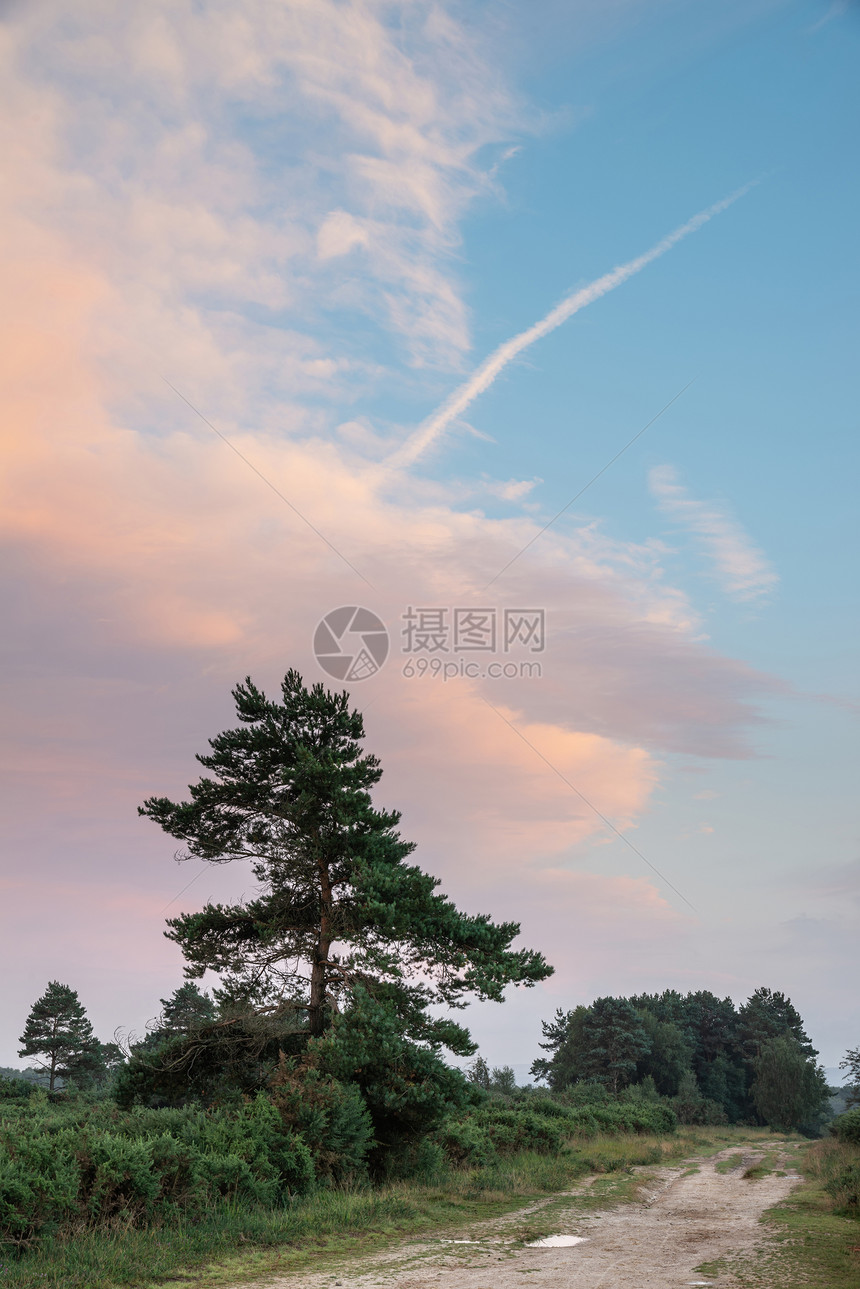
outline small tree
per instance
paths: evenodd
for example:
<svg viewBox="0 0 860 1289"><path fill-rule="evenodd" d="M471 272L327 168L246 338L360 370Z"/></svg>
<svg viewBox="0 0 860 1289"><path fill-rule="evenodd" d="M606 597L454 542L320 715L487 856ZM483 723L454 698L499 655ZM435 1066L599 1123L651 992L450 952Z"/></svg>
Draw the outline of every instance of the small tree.
<svg viewBox="0 0 860 1289"><path fill-rule="evenodd" d="M160 999L162 1010L157 1020L150 1023L147 1034L142 1041L132 1043L132 1052L138 1054L154 1052L165 1045L169 1040L178 1036L188 1036L195 1032L199 1032L216 1021L218 1012L215 1003L207 993L203 993L194 983L189 981L176 989L170 997Z"/></svg>
<svg viewBox="0 0 860 1289"><path fill-rule="evenodd" d="M171 1033L187 1031L215 1020L217 1015L216 1005L208 994L201 991L194 983L189 981L176 989L169 999L160 999L162 1007L162 1029Z"/></svg>
<svg viewBox="0 0 860 1289"><path fill-rule="evenodd" d="M477 1055L475 1059L466 1071L466 1076L469 1081L485 1090L489 1090L491 1083L491 1076L489 1067L486 1061L481 1055Z"/></svg>
<svg viewBox="0 0 860 1289"><path fill-rule="evenodd" d="M517 1088L515 1073L512 1067L508 1066L493 1067L490 1078L490 1090L505 1095L511 1095L516 1092Z"/></svg>
<svg viewBox="0 0 860 1289"><path fill-rule="evenodd" d="M860 1047L847 1050L845 1057L839 1064L839 1068L846 1071L844 1081L847 1086L846 1090L848 1094L848 1106L860 1105Z"/></svg>
<svg viewBox="0 0 860 1289"><path fill-rule="evenodd" d="M785 1131L813 1126L830 1094L823 1071L805 1052L794 1036L784 1035L764 1042L754 1062L754 1081L752 1085L752 1096L758 1112L768 1125L781 1131Z"/></svg>
<svg viewBox="0 0 860 1289"><path fill-rule="evenodd" d="M31 1009L20 1042L19 1056L41 1058L36 1067L49 1077L49 1090L54 1091L57 1077L87 1082L104 1075L105 1061L102 1046L96 1038L76 990L53 980Z"/></svg>

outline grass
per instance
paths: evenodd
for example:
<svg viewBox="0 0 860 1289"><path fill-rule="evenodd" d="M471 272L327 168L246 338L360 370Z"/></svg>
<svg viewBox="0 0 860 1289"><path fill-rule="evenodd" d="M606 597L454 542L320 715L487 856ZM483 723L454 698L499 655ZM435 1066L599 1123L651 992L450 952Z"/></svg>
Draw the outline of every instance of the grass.
<svg viewBox="0 0 860 1289"><path fill-rule="evenodd" d="M840 1211L824 1187L845 1167L860 1160L860 1148L841 1144L831 1138L801 1146L797 1161L805 1180L786 1200L767 1213L766 1219L772 1238L755 1262L746 1266L731 1265L737 1284L745 1289L764 1289L776 1285L784 1289L856 1289L860 1281L860 1219Z"/></svg>
<svg viewBox="0 0 860 1289"><path fill-rule="evenodd" d="M703 1262L694 1268L695 1273L703 1275L717 1277L728 1270L728 1263L726 1259L721 1257L710 1261Z"/></svg>
<svg viewBox="0 0 860 1289"><path fill-rule="evenodd" d="M743 1174L743 1178L749 1180L757 1180L761 1179L774 1171L777 1161L777 1155L772 1151L765 1154L761 1160L757 1161L748 1167Z"/></svg>

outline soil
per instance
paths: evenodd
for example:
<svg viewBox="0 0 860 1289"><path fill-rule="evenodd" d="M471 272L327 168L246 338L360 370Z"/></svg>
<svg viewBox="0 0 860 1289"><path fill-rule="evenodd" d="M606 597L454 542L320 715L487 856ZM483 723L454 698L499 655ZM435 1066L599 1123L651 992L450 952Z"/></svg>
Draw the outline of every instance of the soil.
<svg viewBox="0 0 860 1289"><path fill-rule="evenodd" d="M462 1233L399 1244L354 1263L300 1276L301 1289L482 1289L670 1289L697 1285L732 1286L735 1282L729 1266L749 1264L768 1236L760 1221L763 1212L785 1198L800 1179L791 1169L750 1180L742 1174L765 1154L751 1147L743 1151L743 1161L728 1172L719 1172L714 1165L738 1156L737 1145L709 1159L694 1158L671 1168L632 1170L642 1178L635 1200L601 1208L583 1208L577 1205L595 1179L588 1179L563 1197L556 1196ZM553 1234L584 1237L581 1243L566 1247L526 1247L521 1234L546 1205L552 1205ZM299 1289L299 1278L292 1276L267 1281L267 1289ZM779 1171L785 1162L773 1159L774 1145L769 1145L770 1162ZM697 1274L696 1266L723 1263ZM569 1199L569 1206L558 1206L559 1198Z"/></svg>

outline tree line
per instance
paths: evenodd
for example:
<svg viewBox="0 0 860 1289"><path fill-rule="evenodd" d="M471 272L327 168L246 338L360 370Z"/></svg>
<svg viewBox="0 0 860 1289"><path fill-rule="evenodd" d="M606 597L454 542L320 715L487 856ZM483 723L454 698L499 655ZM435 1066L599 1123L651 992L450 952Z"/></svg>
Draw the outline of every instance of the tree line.
<svg viewBox="0 0 860 1289"><path fill-rule="evenodd" d="M593 1004L566 1011L559 1008L551 1021L542 1023L545 1055L532 1064L532 1074L558 1092L592 1083L616 1093L633 1087L671 1100L683 1122L768 1124L781 1129L816 1130L827 1116L825 1106L831 1091L797 1009L783 993L761 986L740 1007L705 990L682 994L671 989L658 994L598 998ZM856 1053L847 1054L846 1067Z"/></svg>

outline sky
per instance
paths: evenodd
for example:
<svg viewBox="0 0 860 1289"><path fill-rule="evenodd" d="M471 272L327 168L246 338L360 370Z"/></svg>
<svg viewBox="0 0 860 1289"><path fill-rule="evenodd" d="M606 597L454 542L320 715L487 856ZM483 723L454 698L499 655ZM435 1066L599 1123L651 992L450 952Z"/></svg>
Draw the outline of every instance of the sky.
<svg viewBox="0 0 860 1289"><path fill-rule="evenodd" d="M550 981L465 1014L486 1059L525 1071L538 1052L541 1019L602 995L705 988L741 1002L760 984L789 994L829 1068L859 1041L860 860L852 795L857 759L857 414L860 6L835 2L647 0L449 0L154 0L146 6L30 0L0 9L3 311L2 378L2 793L0 1064L14 1065L25 1016L50 978L76 987L100 1037L140 1032L183 978L180 950L163 938L164 917L251 892L247 870L175 861L176 844L136 811L148 795L184 796L208 739L232 723L231 687L249 673L271 695L288 667L335 687L369 638L366 615L320 660L318 623L341 606L377 615L388 654L346 682L385 771L375 801L398 810L418 861L463 909L521 922L521 944L541 949L556 969Z"/></svg>

